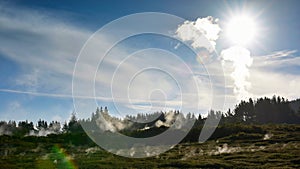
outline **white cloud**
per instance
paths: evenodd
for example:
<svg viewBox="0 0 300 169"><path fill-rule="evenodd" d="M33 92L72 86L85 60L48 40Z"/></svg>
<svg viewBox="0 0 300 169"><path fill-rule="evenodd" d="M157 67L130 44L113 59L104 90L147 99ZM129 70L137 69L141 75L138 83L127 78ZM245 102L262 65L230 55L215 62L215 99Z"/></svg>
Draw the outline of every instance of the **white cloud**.
<svg viewBox="0 0 300 169"><path fill-rule="evenodd" d="M0 18L0 52L6 57L20 64L23 72L16 77L16 81L17 89L1 89L0 91L33 95L34 96L39 96L65 98L71 98L71 83L75 62L81 48L92 33L86 29L67 24L60 20L55 19L38 11L32 11L25 9L6 8L2 6ZM170 59L171 54L163 54L156 58L152 52L141 53L135 57L131 57L128 62L125 61L117 72L112 86L111 81L114 72L123 59L130 54L127 50L128 46L122 46L112 50L108 57L104 59L96 77L96 94L96 99L106 103L113 101L110 88L113 86L114 95L117 99L113 100L126 107L151 102L156 110L164 106L159 99L154 100L148 97L154 89L163 89L167 96L165 102L168 108L180 107L182 103L179 99L178 95L195 92L196 86L192 74L190 74L184 64L180 63L180 59ZM83 90L78 91L75 96L76 98L89 99L94 99L94 93L88 93L86 89L94 87L85 85L89 81L94 81L95 68L91 66L91 63L99 62L98 54L105 51L110 38L104 35L100 35L95 38L107 39L96 44L89 45L89 49L95 56L82 63L84 69L78 71L79 81ZM132 85L132 89L129 92L132 102L128 101L127 85L129 85L129 81L137 71L149 66L161 68L163 70L168 70L184 87L184 93L180 93L175 81L170 80L170 76L161 72L151 73L146 73L136 79ZM186 98L184 104L188 105L190 110L197 108L198 104L191 104L196 96ZM203 31L208 28L204 25L214 21L208 18L196 22L204 24ZM211 36L212 41L214 38L210 32L206 32L207 36ZM91 107L94 111L94 106L86 105L86 107ZM90 109L86 110L90 113Z"/></svg>
<svg viewBox="0 0 300 169"><path fill-rule="evenodd" d="M293 56L293 54L294 54L298 51L296 50L285 50L281 51L277 51L263 57L266 59L273 59L271 60L277 59L284 58L288 56Z"/></svg>
<svg viewBox="0 0 300 169"><path fill-rule="evenodd" d="M9 8L2 6L0 10L0 51L2 55L22 65L23 74L18 75L16 85L26 87L26 91L19 89L0 89L3 92L21 93L39 96L71 98L71 87L73 71L76 60L81 48L92 33L90 30L65 23L61 20L55 19L40 12L23 9ZM176 58L161 51L142 52L125 59L131 53L127 51L128 46L120 46L109 53L100 66L96 78L96 99L106 103L112 102L111 87L117 102L128 109L132 104L139 107L138 111L150 108L145 103L151 102L157 109L178 107L182 105L189 111L197 110L199 105L195 101L199 96L194 94L198 86L200 93L200 109L210 108L212 91L211 85L207 79L213 78L217 85L222 85L219 79L222 75L213 69L218 69L214 63L205 65L211 70L209 78L197 68L200 64L189 65L194 74L190 73L186 67ZM293 92L284 88L287 81L292 89L299 85L298 75L288 75L277 73L270 73L266 70L283 64L299 64L299 58L292 58L279 62L268 60L269 56L259 62L255 61L250 71L249 81L253 86L248 91L256 95L261 95L269 93L288 95ZM194 48L207 48L209 52L214 51L220 30L216 20L211 17L205 18L199 18L195 21L187 21L178 27L176 33L178 37L184 41L190 42ZM77 92L75 97L87 100L94 99L94 93L88 93L85 89L94 88L85 84L89 81L94 81L95 68L90 65L99 62L99 53L106 51L110 39L109 35L101 35L102 41L89 45L88 50L95 55L81 64L82 68L78 74L78 82L82 84L81 90ZM172 78L163 72L147 73L133 79L132 88L128 88L129 82L137 71L150 66L166 70L181 84L181 92ZM154 100L149 97L151 91L161 88L166 96ZM289 56L295 52L286 51L272 56ZM85 105L88 113L95 110L94 105ZM123 59L125 60L116 72L113 83L111 84L114 72ZM264 66L263 62L268 62L269 65L262 69L254 65ZM228 84L227 88L233 88L234 84ZM249 66L250 60L242 63ZM215 96L223 92L215 91ZM232 99L232 93L226 94ZM270 87L270 80L275 87ZM129 103L128 95L132 97ZM245 82L245 78L242 78L241 82ZM242 92L247 88L241 88ZM184 96L183 100L178 96ZM227 79L231 77L224 75ZM181 49L176 45L177 50ZM83 100L82 105L86 104Z"/></svg>
<svg viewBox="0 0 300 169"><path fill-rule="evenodd" d="M23 103L19 101L18 102L16 98L14 101L10 101L6 106L4 109L3 114L1 114L1 118L4 120L9 121L7 120L12 120L12 119L17 121L18 120L24 120L28 119L26 117L28 114L27 110L23 107L25 106L21 104Z"/></svg>
<svg viewBox="0 0 300 169"><path fill-rule="evenodd" d="M38 11L30 11L26 9L12 8L5 6L1 6L0 25L0 34L1 38L0 43L0 51L4 57L5 56L15 61L21 65L24 72L17 77L16 85L25 86L29 91L44 90L50 91L59 89L62 93L70 93L71 81L71 77L73 70L75 59L86 39L90 36L90 32L73 26L65 24L61 21L49 17Z"/></svg>
<svg viewBox="0 0 300 169"><path fill-rule="evenodd" d="M38 86L39 86L39 79L38 81L39 75L39 70L37 69L33 69L32 71L27 74L24 74L20 75L20 77L16 79L16 84L19 86L23 86L29 91L35 92L36 91Z"/></svg>
<svg viewBox="0 0 300 169"><path fill-rule="evenodd" d="M15 101L10 103L9 103L8 107L13 111L21 108L21 104L19 102Z"/></svg>
<svg viewBox="0 0 300 169"><path fill-rule="evenodd" d="M290 99L294 99L299 98L300 94L300 90L296 90L300 87L300 75L294 71L300 71L300 56L294 56L296 51L288 51L284 50L286 51L281 51L275 52L271 54L263 56L255 56L253 61L253 65L250 71L251 76L249 78L250 83L251 81L252 87L250 91L255 97L259 97L266 96L271 97L274 95L279 95L286 98Z"/></svg>
<svg viewBox="0 0 300 169"><path fill-rule="evenodd" d="M206 48L209 52L213 52L215 50L216 42L215 42L219 37L219 33L221 30L218 24L217 25L218 20L210 16L209 16L205 18L199 18L195 21L186 21L181 25L177 28L176 34L181 40L186 41L190 41L193 48L199 48L203 47Z"/></svg>
<svg viewBox="0 0 300 169"><path fill-rule="evenodd" d="M250 97L257 97L279 95L292 99L299 97L300 93L296 90L298 85L300 86L299 76L297 72L300 70L300 57L295 57L297 50L287 50L279 51L263 56L252 57L249 50L245 48L235 46L222 51L221 56L223 63L224 76L226 80L226 96L225 107L229 108L234 106L241 99L246 99ZM193 49L206 48L210 53L214 49L216 44L215 42L218 38L218 34L221 30L217 23L210 17L206 18L199 18L195 21L186 21L178 27L176 34L180 39L186 42L190 42ZM209 72L209 79L213 79L215 86L222 85L219 80L222 75L215 70L219 68L215 63L219 61L216 59L210 60L213 64L209 64L205 61L206 67L212 72ZM203 59L213 57L206 51L200 51L198 57L199 63L203 63ZM212 89L216 90L222 90L222 86ZM209 39L209 44L208 42L205 38ZM210 29L210 32L205 31ZM201 74L204 72L198 72Z"/></svg>

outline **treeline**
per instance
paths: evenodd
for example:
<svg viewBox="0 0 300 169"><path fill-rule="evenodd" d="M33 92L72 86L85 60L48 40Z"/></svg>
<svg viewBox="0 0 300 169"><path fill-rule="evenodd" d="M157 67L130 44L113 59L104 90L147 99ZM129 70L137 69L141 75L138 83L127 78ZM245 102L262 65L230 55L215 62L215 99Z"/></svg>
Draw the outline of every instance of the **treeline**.
<svg viewBox="0 0 300 169"><path fill-rule="evenodd" d="M60 122L56 121L51 121L49 124L47 121L39 119L36 125L35 126L33 122L29 122L28 120L24 121L19 121L17 124L16 122L11 120L7 122L5 121L0 121L0 135L4 135L23 136L45 136L51 134L69 133L72 132L81 132L83 131L80 124L80 120L77 120L77 119L74 113L73 113L68 123L66 121L62 126Z"/></svg>
<svg viewBox="0 0 300 169"><path fill-rule="evenodd" d="M196 115L193 113L188 113L185 115L178 110L169 112L157 112L150 114L137 114L136 116L128 115L123 119L110 116L107 107L104 108L100 107L91 115L91 118L85 119L77 119L76 114L73 113L69 121L62 124L56 121L48 122L40 119L35 125L27 120L18 122L18 126L15 121L0 121L0 135L29 136L45 136L50 134L71 133L84 133L81 123L91 129L101 128L102 130L111 132L120 131L128 135L138 136L141 132L144 136L151 136L162 132L172 124L178 116L183 121L195 120L194 128L201 128L207 118L200 115ZM291 102L281 97L274 96L273 98L260 98L256 100L250 99L247 101L242 101L232 110L225 112L211 110L208 114L208 116L222 117L221 118L220 124L265 124L270 123L279 124L283 123L292 124L300 124L300 106L297 111L290 106ZM100 117L106 118L104 120L100 118Z"/></svg>
<svg viewBox="0 0 300 169"><path fill-rule="evenodd" d="M271 99L266 97L257 99L254 102L251 98L247 101L241 101L235 108L231 113L230 109L225 115L224 122L241 122L249 124L249 123L260 124L275 123L300 124L300 100L293 101L289 101L283 97L279 97L273 96ZM294 104L298 105L298 109L295 110L292 105L296 105Z"/></svg>

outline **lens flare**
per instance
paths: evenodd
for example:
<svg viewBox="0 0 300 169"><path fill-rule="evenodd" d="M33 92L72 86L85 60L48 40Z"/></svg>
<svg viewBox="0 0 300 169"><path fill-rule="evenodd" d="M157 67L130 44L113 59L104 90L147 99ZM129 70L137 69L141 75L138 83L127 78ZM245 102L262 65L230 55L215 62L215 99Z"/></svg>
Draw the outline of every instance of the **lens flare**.
<svg viewBox="0 0 300 169"><path fill-rule="evenodd" d="M70 156L58 145L54 145L53 147L53 151L55 154L55 159L54 161L57 166L57 168L75 169L77 169L78 168L72 160Z"/></svg>

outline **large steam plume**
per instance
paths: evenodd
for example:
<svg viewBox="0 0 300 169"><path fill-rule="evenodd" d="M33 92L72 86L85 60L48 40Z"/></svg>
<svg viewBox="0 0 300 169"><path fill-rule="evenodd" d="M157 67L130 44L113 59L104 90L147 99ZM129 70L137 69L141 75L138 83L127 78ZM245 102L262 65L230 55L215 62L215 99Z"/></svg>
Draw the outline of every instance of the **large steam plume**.
<svg viewBox="0 0 300 169"><path fill-rule="evenodd" d="M234 92L236 95L238 100L243 100L250 96L250 94L247 90L251 87L251 83L247 81L247 77L249 76L249 68L252 64L253 60L251 57L250 52L249 50L243 47L239 46L234 46L227 49L226 49L221 52L221 56L223 59L223 66L227 60L233 63L233 67L234 69L231 75L234 81Z"/></svg>
<svg viewBox="0 0 300 169"><path fill-rule="evenodd" d="M211 54L215 49L216 41L219 37L219 33L221 29L218 23L218 19L209 16L204 18L199 18L195 21L186 21L181 25L178 28L176 32L177 37L186 42L190 42L192 47L195 49L206 48ZM226 62L233 62L233 72L231 73L231 77L234 82L234 92L238 100L245 99L246 97L250 97L249 89L251 86L250 82L247 81L247 77L249 76L249 68L252 64L253 59L251 57L249 50L241 46L237 45L226 49L221 52L221 57L223 60L223 67Z"/></svg>

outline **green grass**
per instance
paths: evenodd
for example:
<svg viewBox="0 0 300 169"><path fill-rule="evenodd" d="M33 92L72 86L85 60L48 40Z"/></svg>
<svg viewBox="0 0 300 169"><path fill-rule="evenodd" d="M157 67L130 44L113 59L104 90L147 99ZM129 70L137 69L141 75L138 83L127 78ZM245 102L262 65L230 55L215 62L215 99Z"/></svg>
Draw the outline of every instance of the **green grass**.
<svg viewBox="0 0 300 169"><path fill-rule="evenodd" d="M121 157L96 148L89 153L86 152L88 148L95 147L93 144L80 144L76 141L72 142L63 139L59 136L55 136L40 138L23 138L4 136L0 137L1 146L0 147L0 164L1 168L92 168L186 168L300 168L300 125L273 125L251 126L247 125L244 129L235 131L231 126L227 128L225 127L229 134L221 137L219 136L202 144L198 143L183 143L176 146L172 149L158 156L139 159ZM263 140L265 133L272 133L271 139Z"/></svg>

